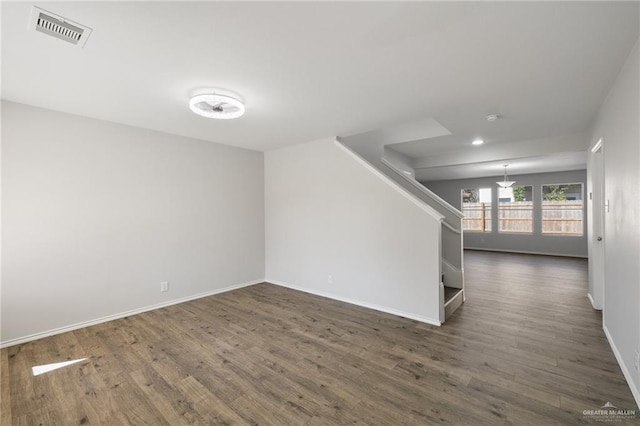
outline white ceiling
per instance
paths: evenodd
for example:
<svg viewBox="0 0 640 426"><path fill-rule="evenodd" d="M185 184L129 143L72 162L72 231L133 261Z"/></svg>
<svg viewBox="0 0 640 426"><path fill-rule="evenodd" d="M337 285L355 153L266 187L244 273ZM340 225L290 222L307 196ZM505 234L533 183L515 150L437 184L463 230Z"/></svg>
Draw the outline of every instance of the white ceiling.
<svg viewBox="0 0 640 426"><path fill-rule="evenodd" d="M38 3L45 9L91 27L94 31L83 50L26 29L31 3L2 3L2 98L7 100L261 151L335 135L344 136L414 120L435 119L454 135L440 150L459 148L476 135L501 142L585 132L638 35L638 2L596 2L352 3L138 2L100 2ZM241 95L246 104L247 114L238 120L216 121L193 115L187 105L191 90L208 86L225 88ZM482 118L491 112L505 116L498 131Z"/></svg>

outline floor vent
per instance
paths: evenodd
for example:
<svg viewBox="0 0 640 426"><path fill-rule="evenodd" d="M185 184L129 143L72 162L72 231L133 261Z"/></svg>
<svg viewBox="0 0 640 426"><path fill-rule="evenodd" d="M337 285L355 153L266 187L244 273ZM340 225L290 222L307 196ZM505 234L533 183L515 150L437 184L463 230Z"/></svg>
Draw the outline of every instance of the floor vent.
<svg viewBox="0 0 640 426"><path fill-rule="evenodd" d="M80 47L84 47L88 38L92 31L92 29L37 7L33 5L30 21L30 28L42 33L67 42Z"/></svg>

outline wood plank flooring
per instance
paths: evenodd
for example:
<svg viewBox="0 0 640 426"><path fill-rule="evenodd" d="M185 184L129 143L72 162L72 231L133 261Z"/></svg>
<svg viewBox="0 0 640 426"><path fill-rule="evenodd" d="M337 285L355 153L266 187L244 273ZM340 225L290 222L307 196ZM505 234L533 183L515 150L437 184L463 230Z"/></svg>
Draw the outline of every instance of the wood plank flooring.
<svg viewBox="0 0 640 426"><path fill-rule="evenodd" d="M585 260L467 251L465 261L467 301L441 328L264 283L0 350L2 425L146 424L163 425L200 424L336 425L351 424L397 425L411 424L524 425L567 425L593 422L583 417L583 410L599 408L608 401L620 408L638 410L601 329L601 314L591 308L586 298L586 264ZM35 377L31 376L31 366L87 357L86 361Z"/></svg>

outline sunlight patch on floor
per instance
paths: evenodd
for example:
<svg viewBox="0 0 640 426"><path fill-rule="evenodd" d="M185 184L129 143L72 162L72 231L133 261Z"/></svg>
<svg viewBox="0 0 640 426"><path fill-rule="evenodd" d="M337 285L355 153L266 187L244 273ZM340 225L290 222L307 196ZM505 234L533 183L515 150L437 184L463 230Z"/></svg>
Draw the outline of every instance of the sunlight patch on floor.
<svg viewBox="0 0 640 426"><path fill-rule="evenodd" d="M42 365L37 366L33 366L32 369L33 376L37 376L54 370L58 369L87 360L88 358L79 359L61 362Z"/></svg>

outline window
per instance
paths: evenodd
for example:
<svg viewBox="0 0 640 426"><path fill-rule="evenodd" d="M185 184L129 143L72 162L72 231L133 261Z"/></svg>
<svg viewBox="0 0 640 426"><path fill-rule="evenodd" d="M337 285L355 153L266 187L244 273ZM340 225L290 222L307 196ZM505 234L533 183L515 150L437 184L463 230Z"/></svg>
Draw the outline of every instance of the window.
<svg viewBox="0 0 640 426"><path fill-rule="evenodd" d="M582 184L551 184L542 186L542 234L579 236L583 236L583 195Z"/></svg>
<svg viewBox="0 0 640 426"><path fill-rule="evenodd" d="M533 233L533 199L532 195L533 187L531 186L514 185L508 188L498 188L498 232L511 233Z"/></svg>
<svg viewBox="0 0 640 426"><path fill-rule="evenodd" d="M491 232L491 204L492 192L491 188L477 188L473 189L462 189L462 211L464 215L463 226L463 230L468 231L487 232Z"/></svg>

